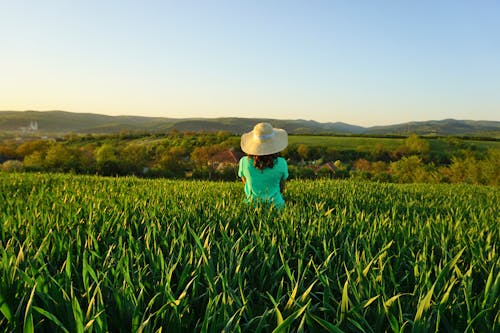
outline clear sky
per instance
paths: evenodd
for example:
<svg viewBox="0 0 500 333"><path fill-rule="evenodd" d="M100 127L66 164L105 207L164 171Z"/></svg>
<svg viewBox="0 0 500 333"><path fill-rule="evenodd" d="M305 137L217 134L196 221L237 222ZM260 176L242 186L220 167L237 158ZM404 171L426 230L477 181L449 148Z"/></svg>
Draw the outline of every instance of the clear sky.
<svg viewBox="0 0 500 333"><path fill-rule="evenodd" d="M384 125L410 121L446 119L500 120L500 0L445 0L399 1L233 0L229 1L95 0L78 1L0 0L0 110L59 110L117 115L137 115L171 117L264 117L286 119L311 119L324 122L340 121L363 126Z"/></svg>

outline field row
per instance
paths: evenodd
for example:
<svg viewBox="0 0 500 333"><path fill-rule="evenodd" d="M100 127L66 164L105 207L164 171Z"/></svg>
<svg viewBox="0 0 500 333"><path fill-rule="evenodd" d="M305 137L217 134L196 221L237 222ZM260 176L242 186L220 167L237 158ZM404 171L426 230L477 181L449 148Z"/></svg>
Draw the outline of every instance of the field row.
<svg viewBox="0 0 500 333"><path fill-rule="evenodd" d="M62 175L0 174L0 275L0 331L73 332L91 331L198 332L296 332L464 331L491 332L500 330L499 189L491 187L439 185L402 185L341 181L292 181L287 188L285 210L278 211L264 207L249 207L242 203L243 193L241 184Z"/></svg>

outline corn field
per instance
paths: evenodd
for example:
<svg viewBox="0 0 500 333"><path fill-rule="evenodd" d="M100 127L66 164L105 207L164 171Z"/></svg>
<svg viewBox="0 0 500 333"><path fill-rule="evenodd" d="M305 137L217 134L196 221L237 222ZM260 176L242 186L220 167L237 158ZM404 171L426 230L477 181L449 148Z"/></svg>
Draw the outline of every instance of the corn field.
<svg viewBox="0 0 500 333"><path fill-rule="evenodd" d="M0 174L0 332L372 332L500 332L500 188L462 185L403 185L331 180L288 182L286 192L286 207L280 211L264 207L251 207L242 203L243 191L241 183L224 183L48 174Z"/></svg>

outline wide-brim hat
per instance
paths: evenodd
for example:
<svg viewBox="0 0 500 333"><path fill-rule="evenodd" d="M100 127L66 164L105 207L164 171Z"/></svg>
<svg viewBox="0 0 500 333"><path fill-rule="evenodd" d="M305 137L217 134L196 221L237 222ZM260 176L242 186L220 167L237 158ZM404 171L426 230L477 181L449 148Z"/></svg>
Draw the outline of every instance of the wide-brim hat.
<svg viewBox="0 0 500 333"><path fill-rule="evenodd" d="M259 156L273 154L279 152L286 148L288 144L288 135L285 130L277 128L273 128L271 124L265 122L256 124L251 132L243 134L241 137L241 148L246 154Z"/></svg>

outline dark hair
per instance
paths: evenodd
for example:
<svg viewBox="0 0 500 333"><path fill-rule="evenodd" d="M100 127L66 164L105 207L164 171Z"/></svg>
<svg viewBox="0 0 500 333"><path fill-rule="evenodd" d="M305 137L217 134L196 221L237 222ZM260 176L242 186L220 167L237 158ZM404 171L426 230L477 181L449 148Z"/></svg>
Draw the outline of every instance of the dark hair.
<svg viewBox="0 0 500 333"><path fill-rule="evenodd" d="M254 167L260 170L264 170L266 167L271 168L273 168L277 158L278 158L280 154L278 153L274 153L276 154L264 155L259 156L257 155L249 155L249 156L253 161L253 163Z"/></svg>

